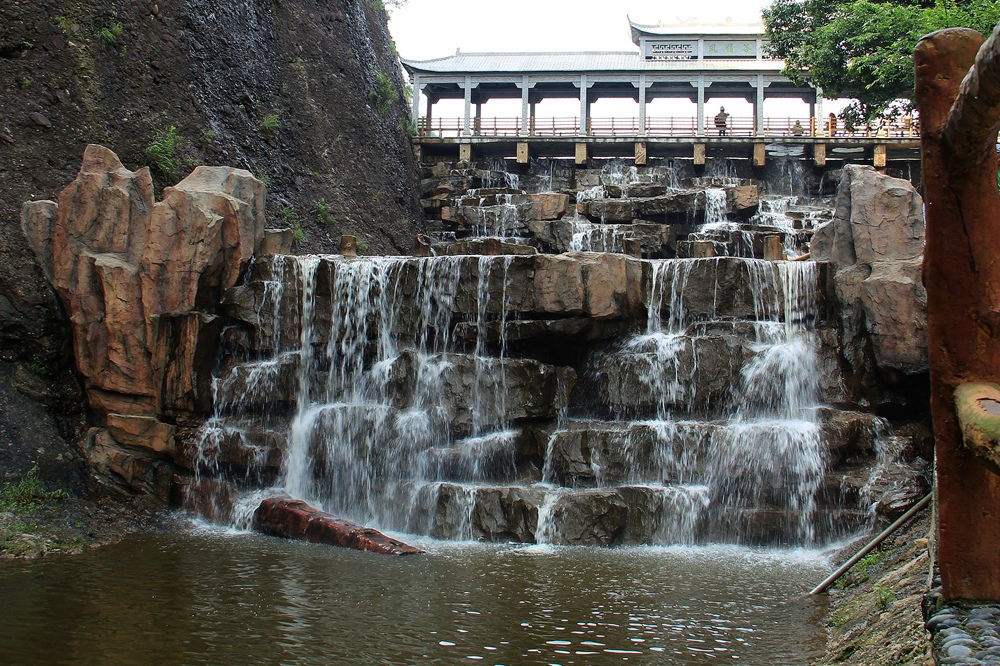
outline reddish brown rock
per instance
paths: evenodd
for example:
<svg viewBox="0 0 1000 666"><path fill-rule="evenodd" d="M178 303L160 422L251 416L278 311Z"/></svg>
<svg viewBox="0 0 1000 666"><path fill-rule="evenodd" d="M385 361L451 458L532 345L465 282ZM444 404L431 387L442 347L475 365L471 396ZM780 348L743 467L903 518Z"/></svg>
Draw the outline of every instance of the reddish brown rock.
<svg viewBox="0 0 1000 666"><path fill-rule="evenodd" d="M534 286L536 309L542 313L575 314L584 314L600 319L617 319L636 314L642 309L641 289L642 285L642 263L623 254L573 252L561 255L538 255L535 259Z"/></svg>
<svg viewBox="0 0 1000 666"><path fill-rule="evenodd" d="M135 416L116 414L109 414L107 418L107 429L112 438L118 443L136 448L146 449L158 453L173 455L175 451L174 435L176 427L148 416Z"/></svg>
<svg viewBox="0 0 1000 666"><path fill-rule="evenodd" d="M569 198L567 194L545 193L531 195L531 199L537 206L537 220L554 220L559 218L566 213L569 202Z"/></svg>
<svg viewBox="0 0 1000 666"><path fill-rule="evenodd" d="M78 177L60 195L58 205L45 200L24 205L21 226L67 312L72 326L76 365L85 382L92 408L99 413L150 416L160 410L206 410L206 364L198 362L201 355L212 353L219 326L206 326L200 311L215 309L225 289L234 285L264 236L263 184L246 171L221 167L200 167L177 186L164 189L164 200L154 205L152 180L147 168L129 172L110 149L90 144L86 150ZM195 317L167 323L164 317Z"/></svg>
<svg viewBox="0 0 1000 666"><path fill-rule="evenodd" d="M266 499L262 502L254 514L254 529L267 535L350 548L364 551L397 556L416 554L424 551L389 537L371 528L367 528L318 510L301 501L286 496Z"/></svg>

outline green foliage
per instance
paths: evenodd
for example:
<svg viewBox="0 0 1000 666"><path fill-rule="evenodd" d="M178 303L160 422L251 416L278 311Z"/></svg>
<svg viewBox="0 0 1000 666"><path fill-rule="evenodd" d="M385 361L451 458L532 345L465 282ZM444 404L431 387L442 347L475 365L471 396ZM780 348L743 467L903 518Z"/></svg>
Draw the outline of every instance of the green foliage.
<svg viewBox="0 0 1000 666"><path fill-rule="evenodd" d="M144 155L147 165L157 170L167 179L175 181L182 163L180 152L184 143L183 137L179 135L176 126L171 126L165 130L158 130L153 141L148 144L144 151Z"/></svg>
<svg viewBox="0 0 1000 666"><path fill-rule="evenodd" d="M368 251L370 247L368 243L363 239L356 239L356 247L357 251L364 253Z"/></svg>
<svg viewBox="0 0 1000 666"><path fill-rule="evenodd" d="M38 357L36 355L28 365L30 371L37 376L45 376L47 373L47 369Z"/></svg>
<svg viewBox="0 0 1000 666"><path fill-rule="evenodd" d="M209 143L214 142L217 137L217 132L213 129L208 129L203 131L201 137L204 142Z"/></svg>
<svg viewBox="0 0 1000 666"><path fill-rule="evenodd" d="M383 73L379 73L376 77L375 85L375 89L372 95L376 111L381 116L387 115L393 104L399 100L399 94L395 87L391 78Z"/></svg>
<svg viewBox="0 0 1000 666"><path fill-rule="evenodd" d="M848 588L865 582L870 579L870 570L884 559L884 553L877 551L873 551L861 559L843 576L836 583L834 588L841 589Z"/></svg>
<svg viewBox="0 0 1000 666"><path fill-rule="evenodd" d="M332 205L324 199L321 199L313 202L312 207L312 213L314 218L317 223L330 226L336 223L337 219L332 213Z"/></svg>
<svg viewBox="0 0 1000 666"><path fill-rule="evenodd" d="M51 492L46 491L41 481L38 477L38 469L35 465L21 480L15 483L6 483L0 490L0 512L25 512L32 511L40 506L42 502L52 499L64 499L68 496L62 489Z"/></svg>
<svg viewBox="0 0 1000 666"><path fill-rule="evenodd" d="M57 15L53 17L60 29L67 37L70 37L74 31L75 25L72 19L64 15Z"/></svg>
<svg viewBox="0 0 1000 666"><path fill-rule="evenodd" d="M295 248L299 247L302 243L305 237L305 232L301 225L300 221L296 221L292 227L292 244Z"/></svg>
<svg viewBox="0 0 1000 666"><path fill-rule="evenodd" d="M917 41L929 32L948 27L970 27L988 35L1000 20L1000 3L990 0L775 0L763 13L770 53L786 62L784 74L798 83L808 82L821 87L827 97L853 97L859 100L842 114L846 120L861 123L880 117L892 117L912 107L914 80L912 53Z"/></svg>
<svg viewBox="0 0 1000 666"><path fill-rule="evenodd" d="M267 176L263 174L255 173L254 176L255 178L263 183L265 187L270 187L271 183L271 179Z"/></svg>
<svg viewBox="0 0 1000 666"><path fill-rule="evenodd" d="M277 129L281 126L281 120L279 114L272 113L264 116L260 123L260 128L267 132L271 132Z"/></svg>
<svg viewBox="0 0 1000 666"><path fill-rule="evenodd" d="M875 585L873 589L875 596L876 604L884 610L888 609L896 600L896 596L892 590L882 585Z"/></svg>
<svg viewBox="0 0 1000 666"><path fill-rule="evenodd" d="M20 84L20 88L23 90L27 90L33 83L33 79L26 76L21 79Z"/></svg>
<svg viewBox="0 0 1000 666"><path fill-rule="evenodd" d="M106 48L116 43L122 35L124 31L123 26L114 19L106 23L98 21L95 27L94 37L102 46Z"/></svg>
<svg viewBox="0 0 1000 666"><path fill-rule="evenodd" d="M287 205L281 208L280 215L281 219L286 223L291 223L294 221L298 220L298 214L293 207Z"/></svg>

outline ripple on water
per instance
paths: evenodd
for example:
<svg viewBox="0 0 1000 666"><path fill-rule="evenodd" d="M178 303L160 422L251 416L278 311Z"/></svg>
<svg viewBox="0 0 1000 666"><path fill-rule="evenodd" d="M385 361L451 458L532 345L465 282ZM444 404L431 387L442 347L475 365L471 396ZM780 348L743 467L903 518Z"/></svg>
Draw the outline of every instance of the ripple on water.
<svg viewBox="0 0 1000 666"><path fill-rule="evenodd" d="M118 545L71 557L24 563L0 563L0 582L6 602L0 605L0 642L14 661L76 661L80 663L123 663L138 659L193 664L251 661L289 664L358 663L409 663L426 658L443 662L482 661L494 664L587 664L625 661L642 664L699 664L716 657L747 664L805 664L822 648L821 607L815 600L786 603L822 579L830 568L821 554L804 551L766 551L725 547L689 547L605 549L543 546L462 544L417 540L427 556L391 558L246 534L199 529L186 533L133 537Z"/></svg>

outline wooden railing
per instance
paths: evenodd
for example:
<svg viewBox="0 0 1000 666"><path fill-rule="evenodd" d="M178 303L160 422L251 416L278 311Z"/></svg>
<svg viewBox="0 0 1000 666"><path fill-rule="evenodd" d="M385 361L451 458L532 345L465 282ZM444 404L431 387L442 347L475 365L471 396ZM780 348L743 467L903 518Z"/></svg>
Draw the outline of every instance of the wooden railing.
<svg viewBox="0 0 1000 666"><path fill-rule="evenodd" d="M762 128L758 131L753 117L728 116L724 127L716 125L714 115L705 118L703 136L762 137L909 138L919 138L919 128L916 119L907 116L890 123L847 128L840 119L833 128L825 118L821 123L814 118L787 118L767 117L763 119ZM589 118L585 129L581 130L579 117L557 117L545 118L533 117L529 119L527 137L573 137L578 136L611 137L697 137L697 117L647 117L643 133L637 117L613 118ZM470 119L469 134L473 136L500 137L523 137L520 118L490 117ZM417 134L421 137L465 137L464 118L420 118L417 125Z"/></svg>

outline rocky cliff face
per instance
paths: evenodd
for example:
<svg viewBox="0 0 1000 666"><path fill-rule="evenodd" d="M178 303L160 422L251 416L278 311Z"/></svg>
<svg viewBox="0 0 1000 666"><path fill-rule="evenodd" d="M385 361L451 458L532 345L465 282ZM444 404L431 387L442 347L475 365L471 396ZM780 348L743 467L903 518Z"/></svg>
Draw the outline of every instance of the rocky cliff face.
<svg viewBox="0 0 1000 666"><path fill-rule="evenodd" d="M372 252L389 253L407 250L423 214L417 204L417 182L407 135L408 112L381 3L374 0L303 1L243 0L221 3L198 0L161 0L124 3L14 0L0 4L0 152L0 387L15 401L58 415L55 421L42 410L42 425L30 430L48 433L29 443L14 421L0 423L11 433L0 446L0 479L19 477L35 462L60 485L79 485L79 461L65 444L51 445L53 431L70 440L85 430L80 388L71 366L68 331L56 300L19 226L19 210L26 201L52 198L77 175L87 143L111 145L128 167L151 166L144 188L159 200L162 186L173 185L197 165L233 165L256 175L267 187L267 226L299 227L302 249L325 252L342 233L356 234ZM53 450L44 456L34 454L40 448Z"/></svg>

